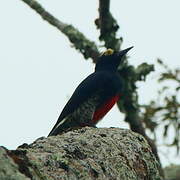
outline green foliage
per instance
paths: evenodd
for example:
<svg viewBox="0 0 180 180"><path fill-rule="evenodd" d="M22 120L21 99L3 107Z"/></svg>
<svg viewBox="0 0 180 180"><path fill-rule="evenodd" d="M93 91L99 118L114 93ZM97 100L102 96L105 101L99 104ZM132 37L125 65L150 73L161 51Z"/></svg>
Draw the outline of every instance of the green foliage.
<svg viewBox="0 0 180 180"><path fill-rule="evenodd" d="M143 81L141 80L145 81L146 80L146 76L151 72L154 71L154 66L152 65L148 65L147 63L143 63L137 67L135 71L136 71L136 80Z"/></svg>
<svg viewBox="0 0 180 180"><path fill-rule="evenodd" d="M143 63L136 68L133 66L128 64L127 60L126 58L124 65L120 67L119 68L119 73L124 79L124 95L118 103L118 106L121 111L124 112L131 114L133 110L136 114L139 108L138 99L138 97L136 83L138 81L145 81L146 77L150 72L154 71L154 66L146 63Z"/></svg>
<svg viewBox="0 0 180 180"><path fill-rule="evenodd" d="M180 104L179 100L180 82L180 69L177 68L172 70L160 60L158 58L158 61L159 65L165 70L160 75L158 79L158 82L162 84L161 88L158 92L158 96L157 100L153 100L147 105L143 106L143 109L142 118L147 129L148 129L153 133L157 134L156 129L157 126L162 125L164 126L163 133L164 138L168 137L168 132L170 129L174 131L174 136L171 135L171 138L173 138L172 143L167 145L174 146L176 146L177 150L178 153L180 149ZM168 87L167 85L167 81L169 85Z"/></svg>

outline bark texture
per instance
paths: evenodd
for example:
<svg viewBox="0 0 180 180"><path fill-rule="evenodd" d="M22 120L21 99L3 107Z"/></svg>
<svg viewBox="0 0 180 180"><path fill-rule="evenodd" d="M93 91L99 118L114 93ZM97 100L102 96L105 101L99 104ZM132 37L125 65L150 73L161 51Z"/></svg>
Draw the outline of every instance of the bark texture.
<svg viewBox="0 0 180 180"><path fill-rule="evenodd" d="M63 179L74 180L78 179L89 180L95 180L93 179L101 180L109 179L134 180L160 180L158 169L159 164L146 141L145 138L138 134L131 131L117 128L92 128L86 127L84 128L70 131L58 136L52 136L47 138L43 137L38 139L30 145L24 144L17 148L17 150L8 150L2 147L0 149L0 180L59 180Z"/></svg>

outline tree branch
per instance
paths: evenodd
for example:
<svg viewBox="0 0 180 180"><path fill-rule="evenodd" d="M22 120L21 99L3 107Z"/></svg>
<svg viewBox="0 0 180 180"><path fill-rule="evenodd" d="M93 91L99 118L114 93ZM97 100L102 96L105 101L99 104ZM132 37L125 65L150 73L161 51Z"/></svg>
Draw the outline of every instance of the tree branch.
<svg viewBox="0 0 180 180"><path fill-rule="evenodd" d="M120 50L120 46L122 42L122 38L116 38L116 32L118 31L119 27L116 21L113 17L109 10L110 6L110 0L99 0L99 18L95 20L95 23L98 29L100 29L100 35L99 40L105 42L105 47L107 48L111 48L118 51Z"/></svg>
<svg viewBox="0 0 180 180"><path fill-rule="evenodd" d="M84 35L71 25L64 23L56 18L44 9L37 1L33 0L21 0L24 2L34 10L45 20L58 29L64 34L68 37L69 41L75 46L73 47L80 51L83 55L85 59L92 58L94 63L96 61L100 53L99 54L98 49L95 43L95 42L88 40Z"/></svg>
<svg viewBox="0 0 180 180"><path fill-rule="evenodd" d="M145 80L146 76L151 72L155 69L154 68L153 65L149 65L145 63L144 63L135 68L132 66L127 64L119 70L119 74L124 78L124 90L123 95L120 100L117 104L119 109L121 112L125 113L125 121L129 123L130 127L131 130L140 134L143 135L148 142L152 149L152 151L156 157L159 162L161 162L160 161L155 143L155 142L148 137L145 131L145 129L143 125L142 120L139 113L140 109L140 106L138 102L138 98L137 91L136 82L139 81ZM164 176L163 171L161 166L160 165L159 169L161 176Z"/></svg>

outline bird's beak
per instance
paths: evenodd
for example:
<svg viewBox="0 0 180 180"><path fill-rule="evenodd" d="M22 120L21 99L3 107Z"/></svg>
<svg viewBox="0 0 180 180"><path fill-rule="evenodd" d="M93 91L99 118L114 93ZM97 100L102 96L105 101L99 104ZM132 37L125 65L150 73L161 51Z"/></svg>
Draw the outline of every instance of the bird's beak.
<svg viewBox="0 0 180 180"><path fill-rule="evenodd" d="M118 57L122 57L121 58L125 55L128 53L127 52L133 48L133 47L134 46L130 47L121 51L118 53Z"/></svg>

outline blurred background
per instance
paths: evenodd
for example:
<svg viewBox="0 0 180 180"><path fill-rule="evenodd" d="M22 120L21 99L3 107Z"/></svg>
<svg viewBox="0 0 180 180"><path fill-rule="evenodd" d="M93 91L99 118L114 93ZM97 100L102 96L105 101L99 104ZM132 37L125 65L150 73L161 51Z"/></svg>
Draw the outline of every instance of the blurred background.
<svg viewBox="0 0 180 180"><path fill-rule="evenodd" d="M1 2L0 11L1 28L0 31L0 94L0 145L10 149L14 149L23 143L30 143L42 136L47 136L49 132L55 123L62 109L78 84L87 76L94 71L94 65L91 59L85 60L81 54L73 48L66 36L45 21L21 0L7 0ZM179 66L180 56L179 46L180 38L179 34L180 30L180 24L179 20L180 14L179 8L180 4L178 0L169 1L155 0L148 1L138 0L135 1L127 0L125 1L111 1L111 5L110 9L112 14L117 21L120 27L118 33L119 37L123 37L122 49L127 47L134 46L134 49L129 52L129 63L135 67L144 62L155 65L155 71L147 76L146 82L141 82L137 84L140 104L150 104L150 100L162 102L158 91L163 85L157 81L161 73L167 69L157 63L157 59L161 59L171 70L175 69ZM49 1L45 0L38 0L39 3L49 12L61 21L74 26L88 38L96 42L99 47L99 50L103 50L102 45L98 40L99 32L94 24L94 20L98 18L98 2L94 0L88 1L81 0L75 1L68 0L64 1L53 0ZM168 146L165 144L173 144L173 138L180 130L175 131L172 127L169 128L165 139L163 138L164 126L159 125L156 129L156 141L160 158L163 166L166 166L172 163L180 164L180 157L177 153L177 143L172 146ZM112 127L129 128L128 124L124 122L124 114L120 113L116 105L98 125L98 127ZM171 92L175 93L173 88L177 87L177 82L167 80L163 86L172 88L165 94L171 96ZM154 137L154 134L147 129L148 135ZM178 134L176 140L180 142Z"/></svg>

